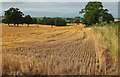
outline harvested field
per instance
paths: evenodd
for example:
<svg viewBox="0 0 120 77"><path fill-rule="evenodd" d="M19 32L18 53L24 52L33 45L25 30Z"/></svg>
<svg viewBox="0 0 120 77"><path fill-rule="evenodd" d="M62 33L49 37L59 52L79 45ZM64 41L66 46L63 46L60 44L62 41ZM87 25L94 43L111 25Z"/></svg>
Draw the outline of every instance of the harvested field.
<svg viewBox="0 0 120 77"><path fill-rule="evenodd" d="M40 25L36 26L32 25L29 26L31 27L8 27L8 25L4 24L2 24L2 69L3 74L16 75L111 75L109 74L115 75L118 73L117 68L113 70L112 67L113 67L112 62L107 63L108 57L106 56L109 56L106 51L106 50L96 36L95 32L90 28L83 28L83 26L82 25L76 26L76 24L71 24L74 26L64 27L55 27Z"/></svg>

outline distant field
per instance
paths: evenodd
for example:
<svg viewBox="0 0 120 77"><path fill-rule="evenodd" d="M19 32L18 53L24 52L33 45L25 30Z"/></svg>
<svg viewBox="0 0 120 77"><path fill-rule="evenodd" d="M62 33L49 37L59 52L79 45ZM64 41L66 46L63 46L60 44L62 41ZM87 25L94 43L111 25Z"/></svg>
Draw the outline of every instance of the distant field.
<svg viewBox="0 0 120 77"><path fill-rule="evenodd" d="M7 74L12 75L16 74L19 75L32 75L72 75L107 75L116 75L118 71L117 72L117 68L113 68L116 66L111 62L107 62L108 58L107 56L109 56L101 42L96 35L96 34L92 28L82 28L85 26L81 25L77 25L73 23L74 24L69 24L67 25L72 25L74 26L58 27L51 27L51 25L30 25L30 27L26 27L25 23L22 27L10 27L9 28L7 24L2 24L2 61L3 65L2 63L3 74ZM110 58L109 58L110 61L112 59Z"/></svg>

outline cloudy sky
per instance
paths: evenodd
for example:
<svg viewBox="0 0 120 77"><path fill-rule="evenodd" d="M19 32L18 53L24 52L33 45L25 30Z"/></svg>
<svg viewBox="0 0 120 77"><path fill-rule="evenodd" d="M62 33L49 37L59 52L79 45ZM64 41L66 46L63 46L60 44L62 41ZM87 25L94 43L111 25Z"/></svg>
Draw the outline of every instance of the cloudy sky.
<svg viewBox="0 0 120 77"><path fill-rule="evenodd" d="M93 0L84 0L84 2L81 1L83 0L68 0L70 1L66 0L29 0L29 2L28 2L24 0L1 0L4 2L0 3L0 6L2 6L2 12L0 12L0 15L4 15L4 11L9 9L11 7L16 7L18 8L26 15L30 14L32 17L41 17L45 16L50 17L58 17L56 16L63 17L69 17L82 16L82 14L79 14L79 11L83 8L84 8L88 1L95 1ZM107 2L102 2L105 9L106 7L112 15L116 18L118 18L118 0L114 0L114 3L113 0L103 0ZM104 1L102 0L95 0L98 1ZM51 2L52 1L54 2ZM65 1L67 2L64 2Z"/></svg>
<svg viewBox="0 0 120 77"><path fill-rule="evenodd" d="M0 0L0 1L5 2L85 2L92 1L96 1L109 2L116 2L120 1L120 0Z"/></svg>

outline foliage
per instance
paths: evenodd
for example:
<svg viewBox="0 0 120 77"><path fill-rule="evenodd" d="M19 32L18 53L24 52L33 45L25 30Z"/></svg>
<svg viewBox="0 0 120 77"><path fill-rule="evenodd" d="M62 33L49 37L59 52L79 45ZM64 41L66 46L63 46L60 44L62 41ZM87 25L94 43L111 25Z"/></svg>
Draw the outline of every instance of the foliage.
<svg viewBox="0 0 120 77"><path fill-rule="evenodd" d="M106 13L103 13L103 15L102 20L108 22L106 23L110 23L111 20L113 23L114 19L113 17L110 13L109 15L106 11Z"/></svg>
<svg viewBox="0 0 120 77"><path fill-rule="evenodd" d="M67 18L64 20L68 23L74 23L74 18Z"/></svg>
<svg viewBox="0 0 120 77"><path fill-rule="evenodd" d="M81 17L77 16L74 18L67 18L64 20L68 23L75 23L79 24L80 22Z"/></svg>
<svg viewBox="0 0 120 77"><path fill-rule="evenodd" d="M107 21L109 24L109 22L114 20L113 16L111 14L107 13L109 11L107 9L103 9L103 6L101 2L100 2L94 1L96 2L88 2L84 9L83 9L78 13L82 14L80 13L85 13L84 16L83 20L82 18L82 23L86 25L92 25L98 23L99 23L99 19L102 18L103 21Z"/></svg>
<svg viewBox="0 0 120 77"><path fill-rule="evenodd" d="M24 15L18 8L14 8L12 7L6 11L5 12L5 20L4 21L8 23L9 25L9 23L13 23L15 26L15 24L19 25L21 22L23 14Z"/></svg>
<svg viewBox="0 0 120 77"><path fill-rule="evenodd" d="M33 22L33 24L37 24L38 23L37 18L32 18Z"/></svg>
<svg viewBox="0 0 120 77"><path fill-rule="evenodd" d="M42 20L42 24L45 25L54 25L55 23L54 24L54 19L52 18L48 18L44 17Z"/></svg>
<svg viewBox="0 0 120 77"><path fill-rule="evenodd" d="M75 21L73 20L64 20L68 23L75 23Z"/></svg>
<svg viewBox="0 0 120 77"><path fill-rule="evenodd" d="M28 27L30 23L31 25L33 22L33 21L30 15L26 15L24 18L25 23L28 24Z"/></svg>
<svg viewBox="0 0 120 77"><path fill-rule="evenodd" d="M96 24L99 26L103 26L107 24L107 22L105 21L103 22L98 23L100 24Z"/></svg>
<svg viewBox="0 0 120 77"><path fill-rule="evenodd" d="M80 23L80 19L76 19L75 22L75 23L79 24Z"/></svg>
<svg viewBox="0 0 120 77"><path fill-rule="evenodd" d="M37 23L39 24L42 24L42 20L40 19L39 18Z"/></svg>
<svg viewBox="0 0 120 77"><path fill-rule="evenodd" d="M47 17L49 18L45 17L42 19L42 23L40 24L46 25L50 25L61 26L65 26L66 25L66 21L64 19L60 18L56 17L58 18L53 18ZM39 21L41 21L40 19Z"/></svg>
<svg viewBox="0 0 120 77"><path fill-rule="evenodd" d="M55 18L55 26L65 26L66 25L66 21L64 19L60 18Z"/></svg>
<svg viewBox="0 0 120 77"><path fill-rule="evenodd" d="M75 23L79 24L80 22L81 17L77 17L79 16L75 17Z"/></svg>

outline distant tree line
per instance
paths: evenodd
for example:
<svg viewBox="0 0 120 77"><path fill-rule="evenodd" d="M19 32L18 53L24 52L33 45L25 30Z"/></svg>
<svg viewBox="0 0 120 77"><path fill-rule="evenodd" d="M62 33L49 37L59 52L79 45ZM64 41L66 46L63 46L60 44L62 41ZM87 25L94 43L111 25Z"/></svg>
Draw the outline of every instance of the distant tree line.
<svg viewBox="0 0 120 77"><path fill-rule="evenodd" d="M40 24L46 25L50 25L61 26L65 26L66 24L66 23L65 19L59 17L53 18L47 17L45 17L40 20L39 21Z"/></svg>
<svg viewBox="0 0 120 77"><path fill-rule="evenodd" d="M68 23L77 23L77 24L81 23L81 17L77 16L74 18L65 18L65 21Z"/></svg>
<svg viewBox="0 0 120 77"><path fill-rule="evenodd" d="M24 15L18 8L12 8L14 7L9 8L6 12L5 10L4 19L2 19L3 24L4 23L7 23L9 25L10 24L14 24L15 27L16 25L19 26L19 24L25 24L23 23L28 24L28 28L29 26L29 24L37 24L50 25L61 26L65 26L66 25L66 21L62 18L57 17L57 18L44 17L44 18L38 20L37 18L33 18L29 15L25 15L24 17Z"/></svg>
<svg viewBox="0 0 120 77"><path fill-rule="evenodd" d="M24 17L24 14L17 8L13 8L13 7L9 9L6 11L5 12L4 16L5 16L3 20L2 18L2 22L5 23L9 24L7 25L11 24L14 24L16 27L16 23L18 27L20 23L21 24L25 24L24 23L29 25L30 24L37 24L50 25L61 26L65 26L67 22L68 23L77 23L77 24L81 23L86 25L91 26L94 24L103 23L101 24L106 23L114 22L114 16L113 18L112 14L108 13L108 10L107 9L103 9L103 6L101 2L96 1L90 2L92 1L88 2L84 9L82 9L79 13L79 14L84 13L84 14L83 18L82 18L78 16L74 18L65 18L55 17L57 18L46 17L40 18L42 19L33 18L29 15L25 15Z"/></svg>

